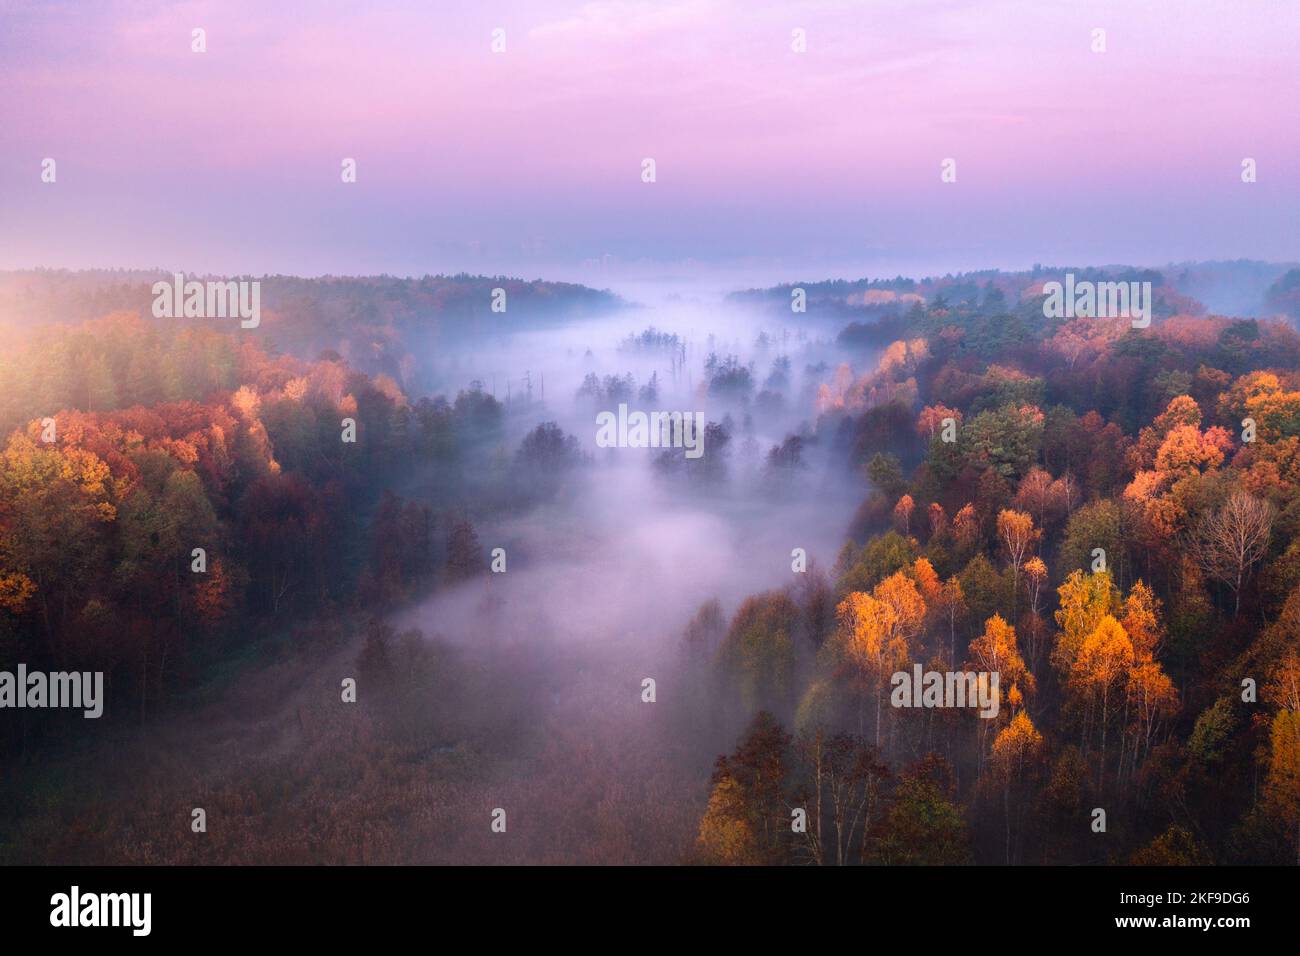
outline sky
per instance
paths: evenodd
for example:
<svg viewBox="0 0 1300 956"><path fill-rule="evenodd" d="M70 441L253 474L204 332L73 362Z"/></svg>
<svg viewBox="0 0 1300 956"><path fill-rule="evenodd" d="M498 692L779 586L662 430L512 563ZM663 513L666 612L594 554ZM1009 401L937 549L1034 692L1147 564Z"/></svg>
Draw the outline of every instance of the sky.
<svg viewBox="0 0 1300 956"><path fill-rule="evenodd" d="M764 0L596 0L589 2L233 0L0 1L0 267L157 267L188 272L415 275L461 270L602 283L603 276L719 277L751 282L1059 264L1158 264L1189 259L1300 259L1300 2L1275 0L877 0L768 3ZM1241 182L1242 159L1255 159L1257 182ZM943 160L956 160L956 182L940 181ZM356 160L356 183L342 182L343 159ZM191 51L194 28L206 31L206 53ZM41 182L44 159L55 159L56 182ZM655 160L655 182L642 182L643 159ZM805 30L807 52L795 53L793 30ZM505 52L492 51L495 29L504 30ZM1105 52L1094 52L1095 30L1105 30Z"/></svg>

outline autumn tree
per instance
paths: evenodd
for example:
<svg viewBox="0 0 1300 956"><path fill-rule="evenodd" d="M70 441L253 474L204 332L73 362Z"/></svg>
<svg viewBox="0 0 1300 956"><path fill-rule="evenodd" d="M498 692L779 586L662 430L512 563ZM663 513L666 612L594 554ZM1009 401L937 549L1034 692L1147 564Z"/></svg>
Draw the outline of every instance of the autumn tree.
<svg viewBox="0 0 1300 956"><path fill-rule="evenodd" d="M952 419L956 425L960 425L962 418L962 414L960 410L940 404L924 407L917 418L916 429L918 434L931 441L938 437L944 426L944 419Z"/></svg>
<svg viewBox="0 0 1300 956"><path fill-rule="evenodd" d="M1026 641L1026 651L1031 671L1036 670L1041 659L1046 630L1041 615L1041 591L1047 579L1047 566L1040 557L1034 556L1025 563L1025 580L1027 595L1029 599L1029 611Z"/></svg>
<svg viewBox="0 0 1300 956"><path fill-rule="evenodd" d="M954 575L942 585L937 598L937 610L947 624L949 632L949 653L948 657L950 665L955 664L955 635L957 622L963 619L968 610L960 581Z"/></svg>
<svg viewBox="0 0 1300 956"><path fill-rule="evenodd" d="M1277 509L1271 503L1241 491L1233 491L1223 506L1204 518L1189 542L1191 552L1204 572L1209 576L1223 583L1232 591L1234 598L1234 617L1239 613L1241 592L1254 566L1266 554Z"/></svg>
<svg viewBox="0 0 1300 956"><path fill-rule="evenodd" d="M1036 690L1036 680L1026 665L1018 649L1015 630L999 615L995 615L987 620L982 634L971 642L968 649L969 660L975 670L999 674L999 692L1010 716L1014 716L1026 696L1032 696Z"/></svg>
<svg viewBox="0 0 1300 956"><path fill-rule="evenodd" d="M1270 738L1270 760L1264 791L1265 804L1269 812L1291 831L1296 841L1296 862L1300 866L1300 712L1282 709L1273 717Z"/></svg>
<svg viewBox="0 0 1300 956"><path fill-rule="evenodd" d="M1029 513L1035 518L1040 527L1046 527L1049 521L1057 521L1067 510L1068 504L1066 490L1067 485L1061 480L1054 481L1049 472L1035 465L1026 474L1019 484L1013 503L1018 508Z"/></svg>
<svg viewBox="0 0 1300 956"><path fill-rule="evenodd" d="M1300 647L1290 646L1285 648L1276 662L1270 669L1267 680L1263 688L1263 699L1271 705L1280 709L1300 712Z"/></svg>
<svg viewBox="0 0 1300 956"><path fill-rule="evenodd" d="M990 762L994 778L1002 789L1005 829L1006 864L1013 863L1012 790L1025 778L1028 767L1038 761L1043 751L1043 737L1034 726L1027 713L1021 709L998 734L993 743Z"/></svg>
<svg viewBox="0 0 1300 956"><path fill-rule="evenodd" d="M1104 617L1119 612L1119 595L1108 572L1087 573L1075 569L1058 588L1059 609L1054 615L1059 629L1051 657L1053 666L1066 678L1072 670L1085 638L1096 629Z"/></svg>
<svg viewBox="0 0 1300 956"><path fill-rule="evenodd" d="M868 690L874 691L876 699L875 745L880 747L881 707L884 682L908 659L911 641L919 631L924 618L925 606L913 582L901 573L895 573L871 593L851 592L837 607L839 627L835 640L839 656L856 676L859 686L859 733L862 733L863 707Z"/></svg>
<svg viewBox="0 0 1300 956"><path fill-rule="evenodd" d="M717 758L711 782L712 790L707 809L701 821L696 843L697 852L705 862L720 864L762 864L783 862L792 835L786 790L788 774L788 753L791 739L771 713L760 710L751 721L735 753Z"/></svg>
<svg viewBox="0 0 1300 956"><path fill-rule="evenodd" d="M914 501L910 495L904 494L898 501L894 509L894 517L900 531L905 535L910 535L910 523L914 508Z"/></svg>
<svg viewBox="0 0 1300 956"><path fill-rule="evenodd" d="M1100 728L1100 753L1098 787L1104 784L1107 745L1107 733L1112 714L1111 705L1123 685L1133 661L1133 645L1118 621L1108 614L1102 619L1094 630L1084 638L1070 673L1071 685L1084 693L1090 694L1098 704L1098 720Z"/></svg>
<svg viewBox="0 0 1300 956"><path fill-rule="evenodd" d="M999 539L1007 553L1013 570L1013 617L1017 605L1019 589L1019 578L1021 569L1028 555L1029 549L1041 534L1034 526L1032 517L1028 514L1004 508L997 516L997 530Z"/></svg>
<svg viewBox="0 0 1300 956"><path fill-rule="evenodd" d="M1160 720L1173 717L1178 711L1179 697L1174 685L1159 663L1148 658L1133 664L1127 678L1126 692L1132 724L1133 744L1133 762L1135 766L1150 752L1153 735Z"/></svg>

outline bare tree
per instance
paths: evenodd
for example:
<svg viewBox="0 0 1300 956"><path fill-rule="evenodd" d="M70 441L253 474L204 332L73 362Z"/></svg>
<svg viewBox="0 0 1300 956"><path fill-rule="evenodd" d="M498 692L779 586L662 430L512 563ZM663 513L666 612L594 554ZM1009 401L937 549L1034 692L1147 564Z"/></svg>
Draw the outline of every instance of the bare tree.
<svg viewBox="0 0 1300 956"><path fill-rule="evenodd" d="M808 776L808 788L800 795L811 811L811 820L805 834L807 856L817 865L848 865L856 842L860 861L865 863L868 836L884 779L890 774L888 768L878 762L878 752L861 737L842 733L829 735L819 726L815 731L805 732L799 740L800 751ZM827 838L833 840L833 847L826 844Z"/></svg>
<svg viewBox="0 0 1300 956"><path fill-rule="evenodd" d="M1248 579L1252 568L1266 552L1276 511L1271 503L1239 490L1231 493L1224 505L1201 521L1190 543L1193 556L1203 571L1209 576L1227 585L1234 592L1234 617L1239 613L1241 590Z"/></svg>

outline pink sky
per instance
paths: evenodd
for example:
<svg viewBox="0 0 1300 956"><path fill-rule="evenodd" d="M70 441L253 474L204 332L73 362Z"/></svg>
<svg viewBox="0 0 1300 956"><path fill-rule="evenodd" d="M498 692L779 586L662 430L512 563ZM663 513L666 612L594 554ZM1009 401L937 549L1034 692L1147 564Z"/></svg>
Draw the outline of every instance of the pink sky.
<svg viewBox="0 0 1300 956"><path fill-rule="evenodd" d="M1300 234L1300 3L1255 0L1117 3L1034 0L886 0L792 3L733 0L558 2L155 2L0 2L0 266L157 266L190 270L317 273L491 271L572 276L597 256L721 269L745 263L778 279L794 274L878 274L896 264L949 268L1122 261L1152 265L1181 258L1298 258ZM357 158L358 183L340 183L341 158ZM207 29L208 53L190 53L191 28ZM1242 157L1257 159L1259 182L1240 183ZM43 157L58 161L58 183L39 182ZM939 182L943 158L957 159L958 183ZM643 156L657 160L658 182L639 180ZM807 54L790 50L794 28L807 30ZM1106 30L1107 53L1089 50L1095 26ZM506 53L489 50L495 27L506 30Z"/></svg>

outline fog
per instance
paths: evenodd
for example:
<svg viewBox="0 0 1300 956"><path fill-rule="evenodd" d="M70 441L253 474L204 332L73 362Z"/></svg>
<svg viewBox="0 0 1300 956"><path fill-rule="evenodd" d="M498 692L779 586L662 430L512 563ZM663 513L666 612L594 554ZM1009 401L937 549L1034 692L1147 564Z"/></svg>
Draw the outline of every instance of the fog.
<svg viewBox="0 0 1300 956"><path fill-rule="evenodd" d="M747 597L787 588L798 605L831 568L867 488L816 413L816 391L846 361L861 375L876 363L860 346L852 356L834 343L842 321L728 305L721 287L644 285L616 290L627 304L569 319L524 304L477 338L450 313L437 316L442 345L413 354L405 401L456 397L479 384L501 403L501 423L478 435L478 414L456 415L455 457L414 459L373 480L358 500L355 566L368 563L376 503L389 489L431 514L434 572L406 597L287 612L241 643L184 693L107 725L93 746L36 769L41 787L94 779L85 826L67 829L60 812L24 811L16 858L102 863L675 863L689 860L717 755L731 751L751 713L716 676L716 654L731 620ZM301 360L369 338L381 319L354 329L345 288L325 286L316 300L293 301L294 280L268 282L292 314L250 334L294 343ZM686 460L683 449L598 447L596 415L625 403L635 409L702 414L708 426L701 459ZM10 297L30 300L33 319L147 307L148 278L121 284L100 302L100 276L61 283L38 275L10 279ZM484 563L503 548L506 572L482 570L458 582L441 553L451 517L470 519ZM522 442L544 422L573 437L561 475L519 456ZM720 603L721 625L691 657L683 633L706 601ZM210 828L202 840L171 820L197 806L206 809ZM797 669L810 668L815 648L795 634ZM709 387L710 357L731 377L728 388ZM508 839L489 828L497 808L508 814ZM356 706L340 701L340 682L356 680ZM808 573L791 569L796 547L807 555ZM424 333L417 315L400 327ZM774 468L768 454L785 444Z"/></svg>
<svg viewBox="0 0 1300 956"><path fill-rule="evenodd" d="M716 303L672 301L670 293L657 308L635 308L603 320L504 338L475 354L441 355L433 364L450 394L478 379L510 404L507 447L516 447L521 436L542 421L554 421L578 439L590 460L558 498L520 515L484 520L476 525L483 550L505 549L507 570L438 593L392 617L391 624L458 647L476 667L494 675L487 695L474 701L484 720L521 707L528 730L522 742L498 732L477 739L492 770L477 798L517 815L532 836L513 843L508 859L522 861L676 862L688 850L705 800L711 759L732 747L744 713L703 714L708 682L683 655L682 633L702 602L717 598L728 621L745 597L770 589L796 588L806 576L792 572L792 549L803 548L814 568L829 570L865 488L815 435L812 393L828 373L804 373L805 366L845 360L823 336ZM584 377L630 374L640 387L656 372L661 383L657 409L704 412L709 422L731 417L734 438L725 450L705 446L704 455L725 455L727 475L715 485L701 488L659 473L652 464L658 449L596 448L594 405L574 397ZM703 366L710 351L753 364L760 388L776 356L789 355L792 371L780 412L761 414L745 403L719 401L706 390ZM802 464L789 486L775 490L763 481L763 460L771 446L800 431L807 437ZM620 344L649 327L682 337L687 361L676 373L667 354L629 351ZM598 799L617 819L590 825L590 843L576 836L591 808L567 793L564 781ZM498 860L498 846L475 836L463 852ZM653 824L637 822L651 804L669 815ZM520 400L525 370L533 382L534 402ZM645 678L655 680L655 702L641 700ZM748 455L740 448L745 420L753 427ZM610 859L611 847L623 847L633 857ZM767 348L754 345L761 332L771 339Z"/></svg>

